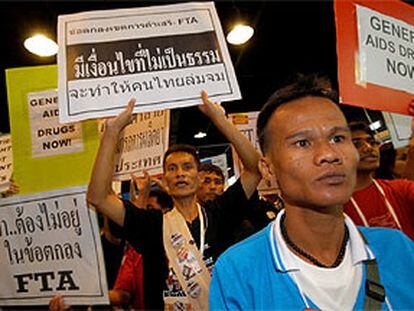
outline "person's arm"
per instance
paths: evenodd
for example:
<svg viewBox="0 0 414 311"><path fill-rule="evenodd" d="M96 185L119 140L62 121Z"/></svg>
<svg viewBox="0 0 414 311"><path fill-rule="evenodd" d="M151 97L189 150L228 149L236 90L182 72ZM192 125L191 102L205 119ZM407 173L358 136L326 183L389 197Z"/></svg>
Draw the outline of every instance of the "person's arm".
<svg viewBox="0 0 414 311"><path fill-rule="evenodd" d="M144 176L140 177L136 177L135 175L131 174L130 189L130 200L135 206L139 208L146 209L148 202L150 192L151 188L151 179L147 171L143 170ZM138 191L138 195L136 195L136 190Z"/></svg>
<svg viewBox="0 0 414 311"><path fill-rule="evenodd" d="M218 104L211 101L205 91L202 91L201 96L202 96L203 104L199 106L200 110L207 116L208 116L213 123L218 129L232 144L240 158L243 165L243 169L240 177L243 188L247 198L251 197L260 181L261 177L258 167L258 162L260 158L260 154L253 145L226 117L223 108Z"/></svg>
<svg viewBox="0 0 414 311"><path fill-rule="evenodd" d="M135 103L135 99L131 99L128 104L127 108L116 117L107 121L105 131L101 140L97 155L92 172L91 178L88 186L87 197L87 202L103 214L122 227L124 223L125 212L122 201L111 191L111 187L115 157L116 144L123 129L132 122L133 118L132 111Z"/></svg>

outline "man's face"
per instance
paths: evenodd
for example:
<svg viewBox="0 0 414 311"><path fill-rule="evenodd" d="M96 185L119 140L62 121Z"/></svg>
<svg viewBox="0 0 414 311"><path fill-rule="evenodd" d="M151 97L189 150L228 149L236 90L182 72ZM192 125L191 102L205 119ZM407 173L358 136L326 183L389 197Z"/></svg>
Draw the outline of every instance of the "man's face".
<svg viewBox="0 0 414 311"><path fill-rule="evenodd" d="M352 132L352 140L354 144L358 151L360 158L358 165L358 171L374 171L378 168L380 164L379 151L379 144L374 137L370 136L369 134L362 130L357 130Z"/></svg>
<svg viewBox="0 0 414 311"><path fill-rule="evenodd" d="M179 198L194 195L198 189L199 185L198 169L197 164L194 158L191 154L184 152L174 152L169 155L166 159L164 169L164 178L166 185L168 189L168 193L173 197Z"/></svg>
<svg viewBox="0 0 414 311"><path fill-rule="evenodd" d="M305 97L290 102L278 108L270 118L267 127L267 148L264 159L265 174L270 170L275 176L287 205L315 208L339 206L348 201L354 189L356 178L356 168L358 161L358 154L352 142L350 133L345 118L337 106L328 99L320 97Z"/></svg>
<svg viewBox="0 0 414 311"><path fill-rule="evenodd" d="M197 196L199 200L203 203L207 202L215 199L223 193L224 189L224 181L221 176L214 172L199 171L199 175L200 179L200 184L199 189L197 192Z"/></svg>

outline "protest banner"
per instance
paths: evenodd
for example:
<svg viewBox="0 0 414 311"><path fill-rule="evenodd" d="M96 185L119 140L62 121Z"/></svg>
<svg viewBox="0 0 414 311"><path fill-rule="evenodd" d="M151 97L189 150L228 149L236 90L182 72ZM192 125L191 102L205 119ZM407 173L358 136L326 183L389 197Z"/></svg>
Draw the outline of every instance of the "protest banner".
<svg viewBox="0 0 414 311"><path fill-rule="evenodd" d="M132 179L130 174L141 175L145 169L150 176L155 176L163 173L162 161L164 153L168 148L169 142L169 124L170 114L168 110L148 112L138 114L132 124L128 125L124 130L117 144L115 152L115 163L113 179L121 181ZM105 120L100 121L100 135L104 132Z"/></svg>
<svg viewBox="0 0 414 311"><path fill-rule="evenodd" d="M6 79L13 152L14 180L20 187L20 193L25 194L63 188L88 183L94 159L99 143L99 137L97 121L88 121L78 125L68 124L64 125L57 123L56 99L57 77L57 65L50 65L10 69L6 70ZM42 116L34 117L38 113Z"/></svg>
<svg viewBox="0 0 414 311"><path fill-rule="evenodd" d="M2 273L0 273L0 306L15 305L47 305L52 297L57 293L64 295L66 304L108 304L108 294L102 250L96 215L94 211L86 207L86 186L75 187L28 195L22 195L0 200L0 261L2 265Z"/></svg>
<svg viewBox="0 0 414 311"><path fill-rule="evenodd" d="M338 64L338 75L340 99L342 103L379 110L403 114L408 114L408 106L414 96L414 7L401 1L396 0L382 1L355 0L347 1L336 0L335 6Z"/></svg>
<svg viewBox="0 0 414 311"><path fill-rule="evenodd" d="M404 115L392 113L382 112L387 127L389 131L394 148L396 149L407 146L409 144L409 140L412 134L411 131L411 127L412 117Z"/></svg>
<svg viewBox="0 0 414 311"><path fill-rule="evenodd" d="M28 100L30 119L32 154L32 158L47 157L58 154L66 154L83 151L82 129L81 122L65 124L59 124L59 120L58 97L57 90L49 90L45 91L28 93Z"/></svg>
<svg viewBox="0 0 414 311"><path fill-rule="evenodd" d="M249 140L256 148L260 152L261 152L256 130L257 119L260 112L255 111L257 112L237 113L229 114L229 117L232 122ZM261 195L268 195L278 193L279 191L278 187L275 180L266 180L262 179L257 188ZM233 163L236 177L239 177L242 168L242 164L234 148L232 146Z"/></svg>
<svg viewBox="0 0 414 311"><path fill-rule="evenodd" d="M116 115L122 111L131 97L135 97L137 101L133 112L154 111L200 104L200 93L203 88L214 101L240 100L241 96L218 16L213 2L204 2L157 6L143 8L94 11L58 16L58 43L60 47L58 55L60 117L61 123Z"/></svg>
<svg viewBox="0 0 414 311"><path fill-rule="evenodd" d="M13 168L12 149L11 135L7 134L5 135L0 135L0 192L4 192L9 188L10 184L10 180L13 172Z"/></svg>

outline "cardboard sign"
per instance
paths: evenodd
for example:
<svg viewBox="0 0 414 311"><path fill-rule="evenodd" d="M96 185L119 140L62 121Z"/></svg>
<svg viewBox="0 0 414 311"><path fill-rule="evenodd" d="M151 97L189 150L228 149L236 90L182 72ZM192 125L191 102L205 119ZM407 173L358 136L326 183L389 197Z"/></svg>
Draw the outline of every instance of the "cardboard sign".
<svg viewBox="0 0 414 311"><path fill-rule="evenodd" d="M12 137L14 170L13 179L19 185L21 194L33 193L79 185L88 183L93 163L99 144L99 137L97 121L88 121L78 125L69 124L63 125L58 123L56 112L57 65L50 65L10 69L6 70L6 78L10 124ZM35 117L38 112L41 116Z"/></svg>
<svg viewBox="0 0 414 311"><path fill-rule="evenodd" d="M145 169L152 177L163 173L162 160L164 154L168 148L169 144L169 123L170 115L169 110L162 111L158 111L139 113L134 122L125 128L118 142L115 155L115 165L113 177L114 180L122 181L131 179L131 174L141 175ZM105 123L103 119L100 123L100 132L102 135Z"/></svg>
<svg viewBox="0 0 414 311"><path fill-rule="evenodd" d="M58 41L60 47L58 56L60 117L61 122L66 122L117 115L122 111L130 98L135 97L137 102L133 112L144 112L201 104L200 91L205 90L214 101L227 101L241 98L239 89L218 16L213 2L202 2L148 7L144 8L95 11L59 16L58 23Z"/></svg>
<svg viewBox="0 0 414 311"><path fill-rule="evenodd" d="M82 186L22 196L15 196L8 199L0 200L0 260L2 264L2 271L0 275L0 305L47 305L52 297L57 293L64 295L66 304L108 304L108 292L99 231L95 212L87 208L85 199L86 187Z"/></svg>
<svg viewBox="0 0 414 311"><path fill-rule="evenodd" d="M342 103L378 110L393 112L403 114L408 114L408 106L414 97L414 7L397 0L383 1L367 1L359 0L343 1L337 0L335 4L336 27L337 35L338 72L340 98Z"/></svg>
<svg viewBox="0 0 414 311"><path fill-rule="evenodd" d="M46 157L59 154L68 154L83 151L82 126L81 122L66 124L60 124L59 120L58 97L57 90L47 90L47 91L27 93L27 101L29 109L31 133L32 155L33 158Z"/></svg>

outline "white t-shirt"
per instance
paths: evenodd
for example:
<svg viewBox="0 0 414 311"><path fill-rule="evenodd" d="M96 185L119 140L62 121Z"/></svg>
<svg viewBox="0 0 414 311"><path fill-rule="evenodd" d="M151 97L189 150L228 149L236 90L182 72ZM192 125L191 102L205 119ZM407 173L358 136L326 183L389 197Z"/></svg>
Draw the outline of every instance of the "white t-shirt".
<svg viewBox="0 0 414 311"><path fill-rule="evenodd" d="M323 268L310 264L292 253L300 269L299 273L295 273L296 280L305 294L310 299L322 310L352 310L358 295L362 278L362 268L361 263L354 266L352 263L351 253L351 249L348 242L344 259L338 267L332 268Z"/></svg>
<svg viewBox="0 0 414 311"><path fill-rule="evenodd" d="M275 229L276 243L281 255L281 259L286 269L297 285L299 290L304 298L304 303L309 306L309 299L322 310L352 310L357 298L359 292L363 274L362 269L363 265L362 261L366 259L368 255L365 249L365 244L352 221L346 215L345 222L349 231L350 239L347 244L344 259L338 267L334 268L321 268L304 261L289 249L280 231L280 225L281 211L275 221Z"/></svg>

